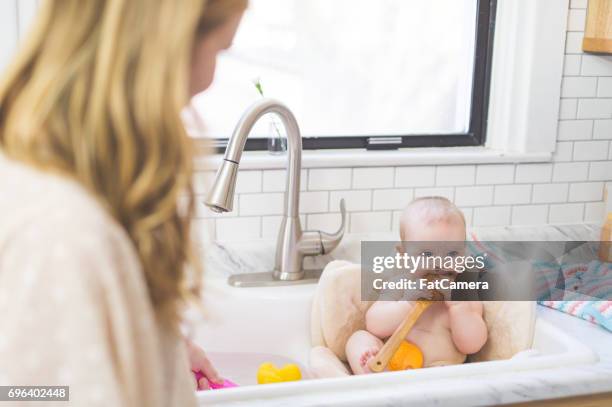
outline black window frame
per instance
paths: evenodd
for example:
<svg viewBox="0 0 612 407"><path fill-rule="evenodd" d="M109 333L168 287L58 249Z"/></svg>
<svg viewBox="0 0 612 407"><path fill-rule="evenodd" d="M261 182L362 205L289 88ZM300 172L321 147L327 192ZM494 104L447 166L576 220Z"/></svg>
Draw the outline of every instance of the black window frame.
<svg viewBox="0 0 612 407"><path fill-rule="evenodd" d="M453 134L423 134L397 135L330 136L302 137L303 150L346 149L387 150L403 148L475 146L483 145L486 139L490 84L496 9L497 0L479 0L477 9L476 34L470 116L468 132ZM245 151L266 151L268 147L268 138L250 138L246 140ZM218 138L212 142L218 153L224 153L229 138Z"/></svg>

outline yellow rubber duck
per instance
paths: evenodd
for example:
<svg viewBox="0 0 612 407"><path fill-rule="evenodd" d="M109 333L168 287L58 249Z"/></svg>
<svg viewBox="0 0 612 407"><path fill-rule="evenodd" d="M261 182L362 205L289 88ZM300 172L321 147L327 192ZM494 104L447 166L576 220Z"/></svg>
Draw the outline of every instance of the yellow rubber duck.
<svg viewBox="0 0 612 407"><path fill-rule="evenodd" d="M268 362L261 365L260 366L257 373L257 380L258 384L279 383L283 382L296 381L302 378L301 372L299 368L296 364L287 364L279 369L272 363Z"/></svg>

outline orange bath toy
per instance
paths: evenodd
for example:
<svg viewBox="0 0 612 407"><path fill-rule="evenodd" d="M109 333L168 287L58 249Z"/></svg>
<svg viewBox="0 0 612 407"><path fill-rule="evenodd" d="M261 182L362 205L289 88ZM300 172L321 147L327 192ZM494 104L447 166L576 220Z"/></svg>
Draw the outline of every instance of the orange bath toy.
<svg viewBox="0 0 612 407"><path fill-rule="evenodd" d="M388 365L388 369L392 371L397 371L411 369L423 368L423 355L420 349L412 343L404 340L391 358Z"/></svg>

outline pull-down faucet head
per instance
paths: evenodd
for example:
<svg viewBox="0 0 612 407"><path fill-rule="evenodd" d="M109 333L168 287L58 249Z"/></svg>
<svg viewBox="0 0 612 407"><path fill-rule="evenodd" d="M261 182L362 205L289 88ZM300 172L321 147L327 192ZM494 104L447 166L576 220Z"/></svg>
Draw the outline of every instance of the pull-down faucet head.
<svg viewBox="0 0 612 407"><path fill-rule="evenodd" d="M229 212L233 211L233 205L238 169L238 163L223 159L220 167L215 178L214 184L210 190L205 204L213 211L218 213Z"/></svg>

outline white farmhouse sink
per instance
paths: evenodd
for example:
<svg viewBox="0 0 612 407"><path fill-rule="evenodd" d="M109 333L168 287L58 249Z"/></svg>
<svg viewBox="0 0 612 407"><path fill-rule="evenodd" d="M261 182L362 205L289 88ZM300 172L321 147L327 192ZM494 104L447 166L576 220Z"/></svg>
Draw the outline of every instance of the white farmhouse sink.
<svg viewBox="0 0 612 407"><path fill-rule="evenodd" d="M222 375L238 383L238 388L198 392L199 405L206 406L227 404L236 405L294 406L305 405L363 405L390 404L387 395L398 395L398 388L405 394L412 393L412 399L433 389L447 389L454 385L456 394L461 394L462 381L476 379L485 387L487 379L510 372L529 371L594 363L598 358L589 348L556 327L538 318L536 323L534 347L536 355L508 360L465 364L454 366L341 378L309 380L307 370L310 345L309 321L311 301L315 285L302 285L268 288L234 288L227 285L225 279L208 279L206 283L206 307L210 318L196 327L195 342L204 348ZM281 365L291 362L299 364L306 378L298 382L262 385L256 385L256 373L258 365L268 361Z"/></svg>

